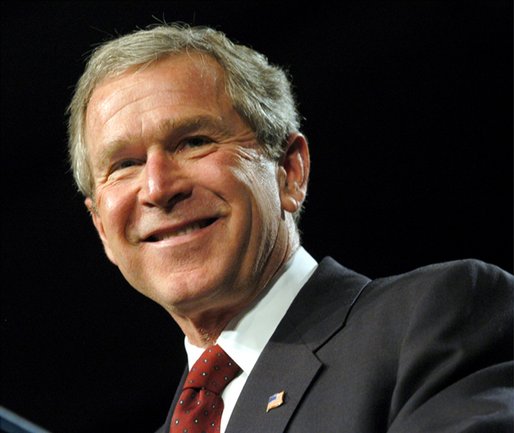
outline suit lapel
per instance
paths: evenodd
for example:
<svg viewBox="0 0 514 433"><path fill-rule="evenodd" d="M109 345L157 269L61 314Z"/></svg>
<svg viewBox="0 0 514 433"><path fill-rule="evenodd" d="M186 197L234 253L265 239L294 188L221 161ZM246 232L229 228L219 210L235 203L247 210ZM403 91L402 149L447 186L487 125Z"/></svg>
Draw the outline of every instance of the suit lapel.
<svg viewBox="0 0 514 433"><path fill-rule="evenodd" d="M305 345L294 343L298 338L294 329L287 325L281 328L285 333L289 333L291 340L290 344L285 341L270 341L258 361L249 377L239 398L226 430L227 433L251 431L272 433L282 431L292 415L302 396L321 366L319 361ZM285 391L285 403L281 406L266 412L267 404L270 396L281 391Z"/></svg>
<svg viewBox="0 0 514 433"><path fill-rule="evenodd" d="M315 354L316 350L327 341L343 326L351 307L369 279L344 268L328 257L322 261L314 274L302 289L300 293L293 303L265 348L248 379L235 407L225 433L238 433L245 431L275 433L283 432L301 401L304 394L322 366ZM267 403L270 396L281 391L285 391L285 401L283 405L266 412Z"/></svg>

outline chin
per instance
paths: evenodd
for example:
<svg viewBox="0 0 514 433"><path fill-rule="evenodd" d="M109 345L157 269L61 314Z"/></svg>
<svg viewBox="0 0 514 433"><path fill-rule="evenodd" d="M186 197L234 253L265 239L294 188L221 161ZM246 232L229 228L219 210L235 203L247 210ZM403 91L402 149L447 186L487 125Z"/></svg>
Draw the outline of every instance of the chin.
<svg viewBox="0 0 514 433"><path fill-rule="evenodd" d="M192 276L186 278L174 278L173 282L165 281L155 284L153 289L138 290L143 294L159 304L169 311L189 311L212 308L218 299L223 297L221 293L225 292L219 287L224 287L214 279L205 280L205 278L198 280Z"/></svg>

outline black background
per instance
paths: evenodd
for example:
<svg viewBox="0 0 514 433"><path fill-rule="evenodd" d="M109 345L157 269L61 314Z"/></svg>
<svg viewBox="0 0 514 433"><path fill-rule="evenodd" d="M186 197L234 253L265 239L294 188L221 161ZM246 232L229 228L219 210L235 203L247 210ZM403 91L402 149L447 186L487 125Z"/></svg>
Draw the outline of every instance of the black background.
<svg viewBox="0 0 514 433"><path fill-rule="evenodd" d="M56 433L108 432L149 433L162 424L184 362L183 337L165 311L131 289L105 257L80 197L75 191L66 161L66 133L64 111L83 66L84 54L104 38L161 20L211 25L226 32L232 38L265 53L272 62L287 66L292 75L311 148L313 166L309 194L302 226L304 245L317 260L330 254L348 267L373 277L402 272L428 263L471 257L492 262L512 272L512 1L407 1L331 3L227 2L1 2L1 22L2 290L1 404Z"/></svg>

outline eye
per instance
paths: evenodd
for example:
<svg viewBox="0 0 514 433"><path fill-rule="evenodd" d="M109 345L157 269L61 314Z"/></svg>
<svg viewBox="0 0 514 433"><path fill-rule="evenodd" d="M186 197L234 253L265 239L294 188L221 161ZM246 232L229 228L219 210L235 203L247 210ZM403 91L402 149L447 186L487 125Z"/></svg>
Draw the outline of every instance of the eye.
<svg viewBox="0 0 514 433"><path fill-rule="evenodd" d="M213 143L213 140L211 138L204 136L193 136L189 137L185 138L187 139L182 140L180 147L181 149L188 148L195 148L200 147L207 144Z"/></svg>
<svg viewBox="0 0 514 433"><path fill-rule="evenodd" d="M126 159L117 162L112 166L110 171L113 172L131 167L142 164L140 160L132 159Z"/></svg>

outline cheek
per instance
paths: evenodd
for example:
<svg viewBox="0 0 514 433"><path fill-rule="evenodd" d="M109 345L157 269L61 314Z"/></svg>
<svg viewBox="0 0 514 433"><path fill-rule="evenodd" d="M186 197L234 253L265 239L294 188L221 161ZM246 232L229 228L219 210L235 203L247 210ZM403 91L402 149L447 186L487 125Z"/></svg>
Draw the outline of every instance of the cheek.
<svg viewBox="0 0 514 433"><path fill-rule="evenodd" d="M97 205L103 222L107 237L119 236L125 233L125 229L129 221L131 213L133 200L131 195L126 188L114 188L112 189L102 191L97 194Z"/></svg>
<svg viewBox="0 0 514 433"><path fill-rule="evenodd" d="M245 213L244 215L246 219L243 223L247 226L255 253L259 255L269 248L269 243L272 243L276 235L281 215L281 210L275 166L272 162L266 161L250 161L244 160L237 167L233 174L235 182L238 186L238 191L239 197L244 197L245 202L240 204L245 207Z"/></svg>
<svg viewBox="0 0 514 433"><path fill-rule="evenodd" d="M259 214L263 213L273 215L280 214L280 207L279 192L276 171L276 163L257 157L250 158L240 155L236 152L219 153L209 163L199 169L206 184L211 190L224 198L233 206L245 202L248 207Z"/></svg>
<svg viewBox="0 0 514 433"><path fill-rule="evenodd" d="M267 161L257 163L251 164L246 164L239 173L239 177L248 189L249 193L254 203L254 207L258 208L262 218L270 218L277 221L280 214L280 205L279 192L275 164Z"/></svg>

